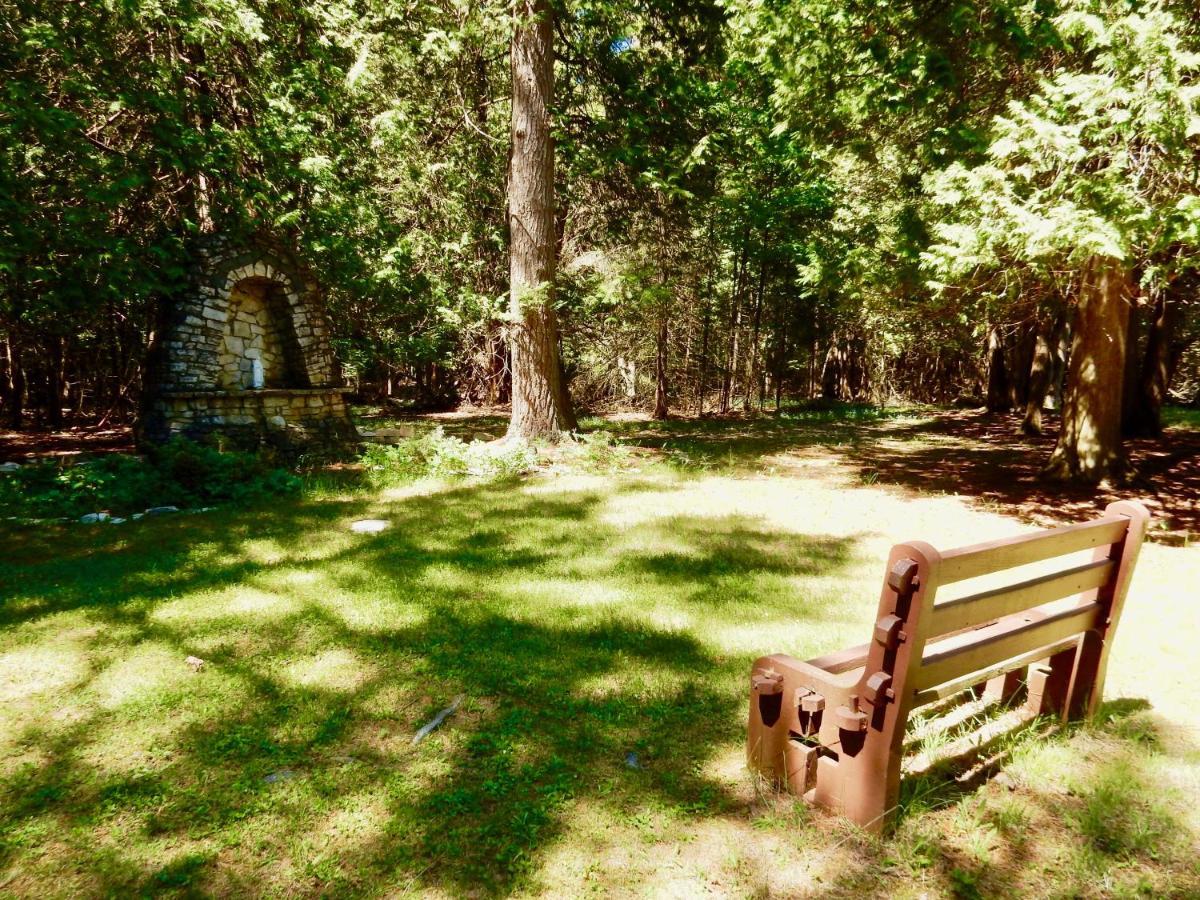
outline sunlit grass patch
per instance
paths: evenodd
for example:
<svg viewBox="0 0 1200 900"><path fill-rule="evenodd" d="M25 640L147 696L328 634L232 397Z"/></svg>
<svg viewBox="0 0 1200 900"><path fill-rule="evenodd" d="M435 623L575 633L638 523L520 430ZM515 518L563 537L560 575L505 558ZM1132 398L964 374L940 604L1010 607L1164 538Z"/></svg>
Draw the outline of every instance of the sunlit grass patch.
<svg viewBox="0 0 1200 900"><path fill-rule="evenodd" d="M313 654L287 663L282 667L281 678L285 683L295 686L320 689L335 692L351 692L375 675L374 669L348 648L332 647Z"/></svg>
<svg viewBox="0 0 1200 900"><path fill-rule="evenodd" d="M20 646L0 654L0 702L10 703L32 698L44 693L59 690L82 679L87 670L87 656L80 648L64 642L57 646Z"/></svg>

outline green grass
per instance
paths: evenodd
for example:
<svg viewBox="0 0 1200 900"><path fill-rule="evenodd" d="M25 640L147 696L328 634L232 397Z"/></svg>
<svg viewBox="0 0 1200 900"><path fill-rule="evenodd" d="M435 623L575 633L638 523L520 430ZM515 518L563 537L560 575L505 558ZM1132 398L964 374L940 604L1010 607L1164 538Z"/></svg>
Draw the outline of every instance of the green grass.
<svg viewBox="0 0 1200 900"><path fill-rule="evenodd" d="M811 656L865 637L888 544L917 534L942 545L1011 533L1016 524L949 499L904 497L850 476L771 473L776 455L842 441L853 421L708 423L688 433L681 424L605 423L616 439L570 448L546 474L520 480L423 482L371 493L326 476L308 495L190 517L163 517L119 526L51 526L0 532L0 894L19 896L533 894L778 894L863 895L1089 893L1095 884L1200 891L1200 875L1188 850L1200 829L1183 791L1200 773L1194 731L1174 731L1144 703L1111 706L1103 724L1047 737L1020 735L1006 747L1021 790L953 788L943 773L889 842L868 838L824 814L763 793L741 766L748 663L765 651ZM1150 697L1154 708L1190 710L1190 688L1169 679L1200 627L1179 592L1142 614L1159 583L1194 572L1200 550L1152 546L1130 607L1129 639L1148 640L1177 618L1149 664L1134 644L1118 645L1109 695ZM415 730L459 695L463 707L415 748ZM351 534L349 523L372 516L391 523L381 535ZM720 461L709 467L683 465L675 453Z"/></svg>
<svg viewBox="0 0 1200 900"><path fill-rule="evenodd" d="M1195 431L1200 429L1200 408L1191 407L1165 406L1162 412L1163 426Z"/></svg>

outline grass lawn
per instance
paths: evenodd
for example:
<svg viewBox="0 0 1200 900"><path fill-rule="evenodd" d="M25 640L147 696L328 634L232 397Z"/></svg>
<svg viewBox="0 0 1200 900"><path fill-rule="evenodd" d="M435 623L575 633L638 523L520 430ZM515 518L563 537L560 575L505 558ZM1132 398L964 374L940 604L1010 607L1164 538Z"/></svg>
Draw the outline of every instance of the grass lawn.
<svg viewBox="0 0 1200 900"><path fill-rule="evenodd" d="M866 639L889 545L913 537L946 547L1008 535L1054 513L1047 500L1033 508L962 479L962 494L906 477L904 461L986 450L986 434L960 449L935 415L796 416L761 424L592 422L634 449L569 452L522 481L422 483L372 494L329 482L296 500L109 526L52 526L0 532L0 895L323 895L881 896L1200 896L1200 720L1194 672L1200 636L1200 546L1146 545L1119 632L1100 721L1058 732L1038 722L1001 744L1003 779L960 782L940 771L906 780L903 815L895 837L872 839L829 815L763 792L742 766L748 663L766 651L812 656ZM462 707L416 747L413 732L458 696ZM391 523L381 534L352 534L350 522L371 516ZM1061 506L1067 519L1090 515L1094 497ZM467 433L496 426L488 420L451 420Z"/></svg>

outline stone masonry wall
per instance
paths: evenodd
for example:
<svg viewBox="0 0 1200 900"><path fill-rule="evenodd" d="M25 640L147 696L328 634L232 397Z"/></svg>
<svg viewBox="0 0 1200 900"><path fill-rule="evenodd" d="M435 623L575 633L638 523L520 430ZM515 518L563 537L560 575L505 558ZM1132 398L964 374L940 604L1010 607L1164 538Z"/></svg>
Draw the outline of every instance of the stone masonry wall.
<svg viewBox="0 0 1200 900"><path fill-rule="evenodd" d="M268 246L239 247L217 236L196 249L196 263L187 289L175 299L166 317L163 342L149 369L142 433L145 440L162 441L178 433L199 438L218 430L234 435L242 445L257 440L329 443L356 439L340 386L336 385L328 328L318 288L283 251ZM255 386L255 367L261 367L261 388Z"/></svg>

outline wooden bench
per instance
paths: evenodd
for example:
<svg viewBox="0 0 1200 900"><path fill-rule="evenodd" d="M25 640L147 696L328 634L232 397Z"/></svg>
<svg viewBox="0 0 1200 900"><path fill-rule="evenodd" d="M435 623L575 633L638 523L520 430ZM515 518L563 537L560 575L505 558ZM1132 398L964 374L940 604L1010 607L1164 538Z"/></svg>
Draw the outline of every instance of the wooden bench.
<svg viewBox="0 0 1200 900"><path fill-rule="evenodd" d="M1033 712L1067 717L1093 713L1101 698L1108 652L1150 514L1139 502L1110 503L1101 519L942 552L923 542L903 543L892 548L870 643L805 662L781 654L759 658L752 668L748 748L749 765L780 787L840 813L864 827L881 831L897 805L906 722L912 710L987 682L989 693L1010 690L1029 666L1027 706ZM1019 581L937 602L936 594L949 585L996 574ZM1009 570L1047 562L1055 571L1029 578ZM1091 560L1061 558L1091 550Z"/></svg>

